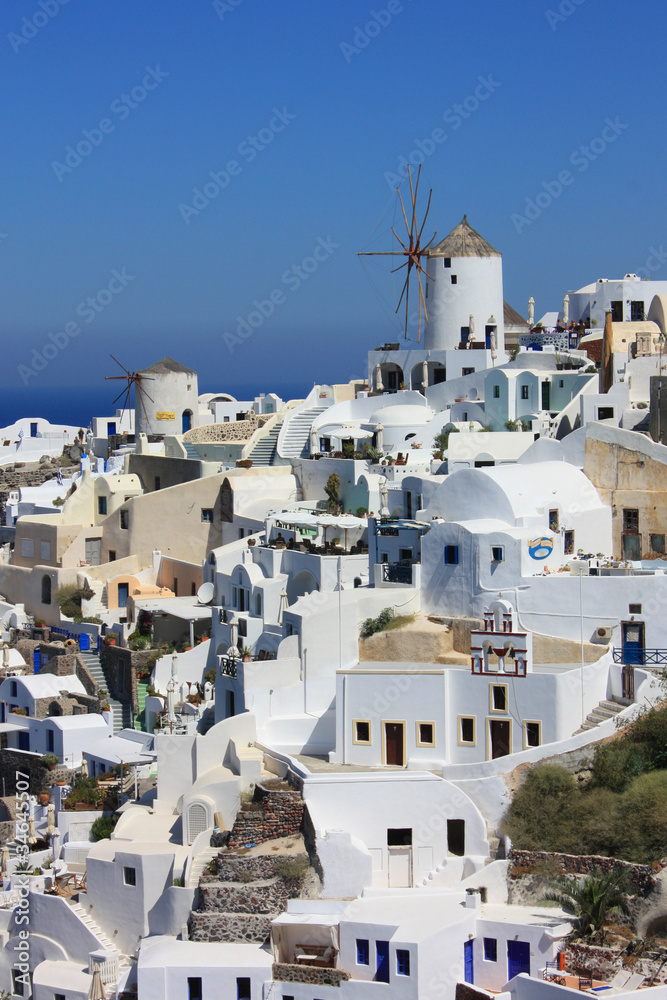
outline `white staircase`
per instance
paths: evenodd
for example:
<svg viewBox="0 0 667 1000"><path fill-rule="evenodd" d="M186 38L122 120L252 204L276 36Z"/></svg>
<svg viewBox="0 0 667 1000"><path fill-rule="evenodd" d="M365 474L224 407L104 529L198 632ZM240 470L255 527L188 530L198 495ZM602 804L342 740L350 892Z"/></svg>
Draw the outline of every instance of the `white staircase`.
<svg viewBox="0 0 667 1000"><path fill-rule="evenodd" d="M318 395L318 387L315 387L303 404L292 411L286 416L277 444L277 454L284 458L293 458L308 457L310 453L310 435L312 424L317 417L334 403L333 398L329 397L319 400Z"/></svg>
<svg viewBox="0 0 667 1000"><path fill-rule="evenodd" d="M215 858L220 854L220 848L204 848L193 860L190 870L187 888L198 888L200 877L204 870L211 862Z"/></svg>
<svg viewBox="0 0 667 1000"><path fill-rule="evenodd" d="M593 729L599 724L617 716L630 702L621 702L613 698L610 700L604 700L600 702L598 706L589 713L582 726L577 729L573 735Z"/></svg>
<svg viewBox="0 0 667 1000"><path fill-rule="evenodd" d="M201 457L194 444L191 442L183 440L182 443L184 448L186 452L186 459L192 460L201 461Z"/></svg>
<svg viewBox="0 0 667 1000"><path fill-rule="evenodd" d="M97 939L101 948L110 953L117 959L118 967L118 976L122 975L130 966L130 961L107 936L89 914L89 913L80 903L70 900L69 903L71 909L88 929Z"/></svg>
<svg viewBox="0 0 667 1000"><path fill-rule="evenodd" d="M278 420L265 435L260 438L246 457L253 462L253 466L272 466L277 453L277 443L280 432L283 425L283 420Z"/></svg>
<svg viewBox="0 0 667 1000"><path fill-rule="evenodd" d="M130 706L122 703L111 697L109 693L109 686L98 654L91 651L81 651L79 655L85 664L89 672L99 687L107 691L107 699L113 715L113 729L114 735L124 728L130 728L132 723Z"/></svg>

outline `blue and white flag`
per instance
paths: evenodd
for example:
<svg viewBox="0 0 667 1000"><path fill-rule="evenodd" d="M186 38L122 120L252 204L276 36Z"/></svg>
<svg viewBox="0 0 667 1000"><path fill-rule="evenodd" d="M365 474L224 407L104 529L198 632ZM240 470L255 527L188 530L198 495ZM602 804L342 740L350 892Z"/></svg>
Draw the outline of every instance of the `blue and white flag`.
<svg viewBox="0 0 667 1000"><path fill-rule="evenodd" d="M57 484L60 486L64 485L63 484L62 468L59 465L57 476Z"/></svg>

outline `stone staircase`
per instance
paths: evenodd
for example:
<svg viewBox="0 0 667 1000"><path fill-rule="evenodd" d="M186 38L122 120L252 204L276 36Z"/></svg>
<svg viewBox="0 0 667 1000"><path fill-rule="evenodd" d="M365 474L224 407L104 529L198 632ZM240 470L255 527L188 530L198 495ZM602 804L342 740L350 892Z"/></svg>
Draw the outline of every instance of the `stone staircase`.
<svg viewBox="0 0 667 1000"><path fill-rule="evenodd" d="M118 965L118 976L122 975L130 966L130 962L127 956L123 954L92 918L87 910L80 903L71 899L69 903L70 908L88 929L98 940L102 948L110 953L117 959Z"/></svg>
<svg viewBox="0 0 667 1000"><path fill-rule="evenodd" d="M204 848L193 860L190 871L187 888L195 888L199 885L200 879L205 870L208 869L212 861L220 854L220 848Z"/></svg>
<svg viewBox="0 0 667 1000"><path fill-rule="evenodd" d="M308 457L310 453L310 431L315 418L331 405L332 399L297 409L286 418L284 429L279 442L278 453L282 458L293 458Z"/></svg>
<svg viewBox="0 0 667 1000"><path fill-rule="evenodd" d="M247 456L252 462L254 466L271 466L277 454L277 443L280 432L283 425L283 420L277 420L268 432L258 440L251 452Z"/></svg>
<svg viewBox="0 0 667 1000"><path fill-rule="evenodd" d="M113 716L113 729L114 735L124 728L131 728L132 722L130 705L119 702L109 695L109 685L98 654L91 651L81 651L79 654L97 685L107 691L107 697Z"/></svg>
<svg viewBox="0 0 667 1000"><path fill-rule="evenodd" d="M624 702L613 698L610 700L602 700L597 707L590 712L586 718L582 726L577 729L573 735L577 735L583 732L593 729L601 723L617 716L628 704Z"/></svg>

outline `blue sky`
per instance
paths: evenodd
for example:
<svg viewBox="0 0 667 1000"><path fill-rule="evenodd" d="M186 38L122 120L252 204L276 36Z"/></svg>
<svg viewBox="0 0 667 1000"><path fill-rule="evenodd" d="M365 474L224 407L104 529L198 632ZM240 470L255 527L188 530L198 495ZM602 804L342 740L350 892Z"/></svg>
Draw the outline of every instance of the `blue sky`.
<svg viewBox="0 0 667 1000"><path fill-rule="evenodd" d="M397 285L384 264L360 262L356 250L389 246L396 206L391 187L402 158L423 156L422 189L434 191L427 229L443 238L463 215L504 255L505 298L525 315L528 296L535 295L537 315L559 305L565 291L602 276L616 277L645 266L648 255L666 239L663 41L664 8L656 2L514 0L511 4L457 0L284 0L115 0L112 5L93 0L16 0L0 10L0 69L4 103L0 222L4 385L97 385L111 371L110 350L129 368L139 368L168 353L198 370L205 389L251 384L260 389L364 375L366 350L401 335L392 314ZM667 279L667 261L655 277Z"/></svg>

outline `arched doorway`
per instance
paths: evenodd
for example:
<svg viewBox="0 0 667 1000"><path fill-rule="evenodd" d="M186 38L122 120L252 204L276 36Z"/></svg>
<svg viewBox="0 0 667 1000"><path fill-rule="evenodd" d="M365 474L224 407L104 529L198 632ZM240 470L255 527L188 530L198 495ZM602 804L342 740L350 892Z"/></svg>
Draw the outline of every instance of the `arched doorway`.
<svg viewBox="0 0 667 1000"><path fill-rule="evenodd" d="M42 577L41 590L41 603L45 605L50 605L52 598L52 587L50 575L45 575Z"/></svg>
<svg viewBox="0 0 667 1000"><path fill-rule="evenodd" d="M300 597L314 591L319 591L319 586L316 579L311 572L307 570L303 570L292 578L287 585L287 593L288 603L290 606Z"/></svg>
<svg viewBox="0 0 667 1000"><path fill-rule="evenodd" d="M403 369L395 363L386 363L381 365L381 372L383 385L385 391L397 391L403 387L404 379Z"/></svg>
<svg viewBox="0 0 667 1000"><path fill-rule="evenodd" d="M185 433L191 429L192 425L192 410L187 409L183 411L182 418L182 433Z"/></svg>

